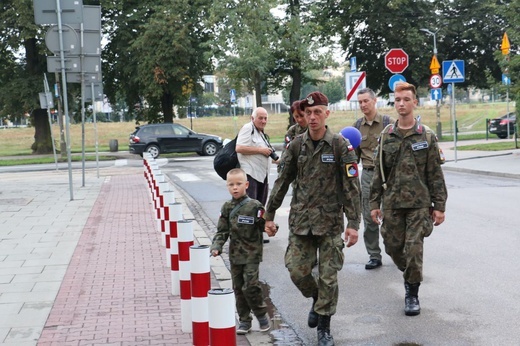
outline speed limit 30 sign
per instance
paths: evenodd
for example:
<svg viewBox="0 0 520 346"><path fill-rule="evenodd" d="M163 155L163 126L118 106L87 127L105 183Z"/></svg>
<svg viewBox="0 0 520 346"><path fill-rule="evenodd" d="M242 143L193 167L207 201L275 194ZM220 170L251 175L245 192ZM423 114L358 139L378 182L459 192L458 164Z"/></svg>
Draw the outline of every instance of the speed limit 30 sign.
<svg viewBox="0 0 520 346"><path fill-rule="evenodd" d="M438 74L433 74L435 75L431 75L429 83L431 88L433 89L440 88L442 85L442 79L440 75Z"/></svg>

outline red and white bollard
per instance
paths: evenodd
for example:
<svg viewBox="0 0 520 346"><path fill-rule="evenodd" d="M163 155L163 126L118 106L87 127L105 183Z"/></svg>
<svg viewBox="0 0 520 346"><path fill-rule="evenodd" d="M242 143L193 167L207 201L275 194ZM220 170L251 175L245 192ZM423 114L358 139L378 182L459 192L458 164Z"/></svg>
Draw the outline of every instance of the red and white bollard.
<svg viewBox="0 0 520 346"><path fill-rule="evenodd" d="M153 205L154 211L155 211L159 202L159 189L158 184L165 181L164 176L159 169L155 170L155 168L152 172L152 195Z"/></svg>
<svg viewBox="0 0 520 346"><path fill-rule="evenodd" d="M166 228L167 235L166 240L166 260L167 266L171 268L172 272L172 294L177 295L180 293L179 288L179 277L178 273L179 269L178 246L178 237L177 222L183 219L182 214L182 204L178 203L169 203L165 208L165 216L167 217Z"/></svg>
<svg viewBox="0 0 520 346"><path fill-rule="evenodd" d="M192 245L190 249L191 275L191 303L192 319L193 341L193 345L198 346L205 346L209 345L209 313L208 292L211 288L210 269L210 253L208 245Z"/></svg>
<svg viewBox="0 0 520 346"><path fill-rule="evenodd" d="M183 332L190 333L192 332L191 303L191 282L190 273L191 269L190 258L190 246L194 245L193 226L191 220L182 220L177 222L178 237L179 267L180 294L181 304L181 328Z"/></svg>
<svg viewBox="0 0 520 346"><path fill-rule="evenodd" d="M169 185L170 185L166 180L157 183L156 193L156 197L155 210L154 209L157 226L158 231L160 232L164 232L163 225L161 221L161 213L164 206L164 197L163 195L164 191L169 190ZM164 238L162 235L161 238L163 247L165 245ZM160 233L163 234L165 233Z"/></svg>
<svg viewBox="0 0 520 346"><path fill-rule="evenodd" d="M212 346L237 346L235 320L235 302L234 291L228 288L226 289L213 289L208 292L209 312L209 322L210 344Z"/></svg>

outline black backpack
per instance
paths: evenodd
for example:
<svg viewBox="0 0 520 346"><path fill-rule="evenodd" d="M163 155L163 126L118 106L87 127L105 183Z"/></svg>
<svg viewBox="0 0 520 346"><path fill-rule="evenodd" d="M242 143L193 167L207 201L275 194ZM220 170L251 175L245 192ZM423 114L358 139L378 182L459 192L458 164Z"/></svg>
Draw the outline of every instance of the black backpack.
<svg viewBox="0 0 520 346"><path fill-rule="evenodd" d="M222 149L218 151L214 158L214 169L219 176L226 181L227 174L231 169L240 167L236 151L236 143L237 137L225 145Z"/></svg>

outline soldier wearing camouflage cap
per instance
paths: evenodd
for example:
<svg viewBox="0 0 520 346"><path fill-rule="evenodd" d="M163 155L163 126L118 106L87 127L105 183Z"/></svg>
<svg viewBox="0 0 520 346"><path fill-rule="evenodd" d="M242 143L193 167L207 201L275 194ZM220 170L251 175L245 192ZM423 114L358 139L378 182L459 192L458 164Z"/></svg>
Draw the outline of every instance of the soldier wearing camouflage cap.
<svg viewBox="0 0 520 346"><path fill-rule="evenodd" d="M436 138L431 130L414 117L414 110L417 104L416 91L415 87L408 83L398 83L395 88L395 107L399 116L396 124L387 126L381 135L379 145L374 155L375 168L370 190L370 202L372 221L382 224L381 232L386 252L403 273L405 289L405 314L412 317L421 313L418 295L419 286L423 279L422 271L423 263L423 246L424 238L430 235L434 227L444 222L447 196L447 191L441 166L442 160Z"/></svg>
<svg viewBox="0 0 520 346"><path fill-rule="evenodd" d="M289 271L291 279L305 297L314 299L308 318L308 325L312 328L318 327L318 345L323 346L335 345L330 330L330 319L336 312L339 291L337 277L338 271L343 268L345 242L348 248L357 242L361 211L360 188L358 176L357 157L348 140L330 130L325 124L329 114L327 97L319 92L312 92L300 104L300 108L304 111L308 126L307 131L293 139L281 159L278 177L274 184L266 209L266 232L271 236L276 233L274 221L276 211L281 205L291 183L293 183L293 195L289 217L289 242L285 257L285 264ZM312 269L318 260L319 278L313 276ZM342 234L344 230L344 213L349 221L342 240Z"/></svg>

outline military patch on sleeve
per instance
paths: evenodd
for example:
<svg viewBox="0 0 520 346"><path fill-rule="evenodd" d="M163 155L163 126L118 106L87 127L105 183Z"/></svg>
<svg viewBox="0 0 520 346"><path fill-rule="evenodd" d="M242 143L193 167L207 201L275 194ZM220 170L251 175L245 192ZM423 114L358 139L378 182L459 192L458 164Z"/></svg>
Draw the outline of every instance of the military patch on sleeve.
<svg viewBox="0 0 520 346"><path fill-rule="evenodd" d="M444 164L446 160L445 157L445 156L441 148L439 148L439 153L441 164Z"/></svg>
<svg viewBox="0 0 520 346"><path fill-rule="evenodd" d="M254 217L250 216L240 215L238 217L238 224L244 224L253 225L254 223Z"/></svg>
<svg viewBox="0 0 520 346"><path fill-rule="evenodd" d="M263 218L265 211L265 210L260 208L259 210L258 208L257 214L257 218Z"/></svg>
<svg viewBox="0 0 520 346"><path fill-rule="evenodd" d="M353 151L354 149L355 148L351 145L348 145L348 151Z"/></svg>
<svg viewBox="0 0 520 346"><path fill-rule="evenodd" d="M346 169L346 173L348 177L357 177L358 175L358 168L357 163L348 163L350 164L346 164L345 169Z"/></svg>

